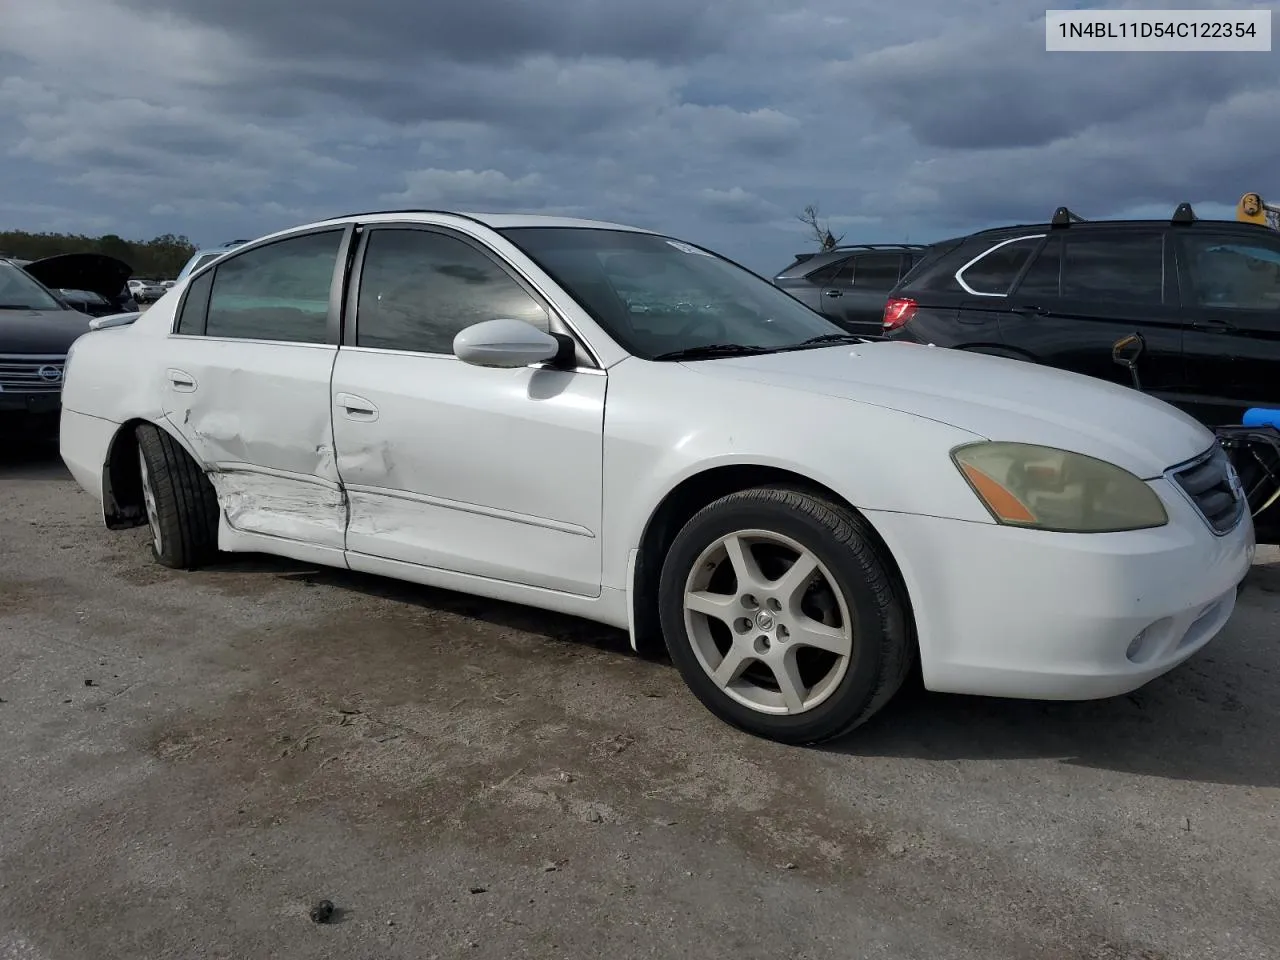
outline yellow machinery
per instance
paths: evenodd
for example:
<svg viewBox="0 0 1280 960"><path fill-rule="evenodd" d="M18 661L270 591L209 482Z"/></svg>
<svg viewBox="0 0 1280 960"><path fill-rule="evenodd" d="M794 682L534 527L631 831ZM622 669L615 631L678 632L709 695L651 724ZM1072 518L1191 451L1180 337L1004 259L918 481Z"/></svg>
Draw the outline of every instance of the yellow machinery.
<svg viewBox="0 0 1280 960"><path fill-rule="evenodd" d="M1241 197L1236 210L1236 217L1238 221L1255 223L1280 230L1280 205L1272 203L1266 203L1258 193L1246 193Z"/></svg>

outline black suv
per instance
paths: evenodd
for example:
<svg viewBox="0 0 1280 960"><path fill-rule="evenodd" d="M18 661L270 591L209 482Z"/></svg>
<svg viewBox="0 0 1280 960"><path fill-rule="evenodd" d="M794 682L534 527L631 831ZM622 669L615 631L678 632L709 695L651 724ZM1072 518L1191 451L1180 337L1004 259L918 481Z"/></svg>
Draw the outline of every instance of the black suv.
<svg viewBox="0 0 1280 960"><path fill-rule="evenodd" d="M1139 335L1144 346L1136 366L1142 389L1178 406L1210 427L1239 422L1245 408L1280 406L1280 233L1254 223L1198 220L1185 202L1168 221L1085 221L1062 207L1049 223L996 228L932 245L929 252L890 294L883 316L883 336L1032 361L1132 386L1131 372L1113 361L1112 345L1131 334Z"/></svg>
<svg viewBox="0 0 1280 960"><path fill-rule="evenodd" d="M922 245L904 244L860 244L840 246L825 252L796 254L793 263L773 278L773 283L850 332L878 336L888 294L910 270L925 249Z"/></svg>

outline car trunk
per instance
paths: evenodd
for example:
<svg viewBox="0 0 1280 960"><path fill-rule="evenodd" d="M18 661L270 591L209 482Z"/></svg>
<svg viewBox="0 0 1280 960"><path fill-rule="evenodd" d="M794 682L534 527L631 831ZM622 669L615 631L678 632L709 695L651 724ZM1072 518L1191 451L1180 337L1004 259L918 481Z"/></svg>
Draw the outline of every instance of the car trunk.
<svg viewBox="0 0 1280 960"><path fill-rule="evenodd" d="M116 258L96 253L75 253L50 257L25 264L22 269L50 289L86 290L101 295L114 303L120 298L133 271L130 265Z"/></svg>

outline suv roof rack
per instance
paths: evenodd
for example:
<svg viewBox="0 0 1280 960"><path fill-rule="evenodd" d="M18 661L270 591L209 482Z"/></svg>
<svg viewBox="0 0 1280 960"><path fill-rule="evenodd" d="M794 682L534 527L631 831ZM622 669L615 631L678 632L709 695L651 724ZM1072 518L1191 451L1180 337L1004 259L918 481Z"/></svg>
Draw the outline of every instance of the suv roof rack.
<svg viewBox="0 0 1280 960"><path fill-rule="evenodd" d="M924 248L925 244L909 243L864 243L862 244L840 244L833 248L832 252L841 250L860 249L876 250L881 249L897 250L920 249Z"/></svg>
<svg viewBox="0 0 1280 960"><path fill-rule="evenodd" d="M1188 202L1183 202L1178 205L1171 219L1171 223L1176 224L1189 224L1195 222L1197 218L1190 203Z"/></svg>
<svg viewBox="0 0 1280 960"><path fill-rule="evenodd" d="M1054 213L1050 222L1052 227L1065 227L1074 222L1087 222L1084 218L1079 216L1071 211L1065 205L1057 208Z"/></svg>

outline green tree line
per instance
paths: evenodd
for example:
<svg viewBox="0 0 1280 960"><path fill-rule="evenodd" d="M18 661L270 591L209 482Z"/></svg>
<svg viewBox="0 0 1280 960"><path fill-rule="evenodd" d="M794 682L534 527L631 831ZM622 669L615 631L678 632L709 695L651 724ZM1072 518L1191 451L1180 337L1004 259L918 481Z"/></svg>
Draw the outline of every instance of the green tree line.
<svg viewBox="0 0 1280 960"><path fill-rule="evenodd" d="M27 260L37 260L68 253L91 252L112 256L129 264L135 277L157 279L174 279L182 267L195 252L196 247L187 237L168 234L145 241L130 241L113 234L96 237L81 235L50 233L30 233L22 231L0 231L0 255Z"/></svg>

